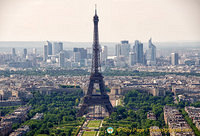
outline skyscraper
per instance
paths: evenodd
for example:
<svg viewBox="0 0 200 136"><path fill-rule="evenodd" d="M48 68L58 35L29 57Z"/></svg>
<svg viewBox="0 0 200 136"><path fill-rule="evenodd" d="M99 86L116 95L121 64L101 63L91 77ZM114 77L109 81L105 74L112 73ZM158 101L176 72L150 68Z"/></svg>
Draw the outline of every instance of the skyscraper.
<svg viewBox="0 0 200 136"><path fill-rule="evenodd" d="M129 55L129 66L132 66L136 64L136 53L132 52L130 52Z"/></svg>
<svg viewBox="0 0 200 136"><path fill-rule="evenodd" d="M61 42L54 42L53 45L53 55L57 55L58 54L62 51L63 51L63 43Z"/></svg>
<svg viewBox="0 0 200 136"><path fill-rule="evenodd" d="M24 48L23 53L23 58L26 58L27 54L27 50L28 49Z"/></svg>
<svg viewBox="0 0 200 136"><path fill-rule="evenodd" d="M36 55L37 53L37 49L35 48L33 48L33 54Z"/></svg>
<svg viewBox="0 0 200 136"><path fill-rule="evenodd" d="M130 46L129 41L121 41L121 55L124 56L128 57L129 55L130 50Z"/></svg>
<svg viewBox="0 0 200 136"><path fill-rule="evenodd" d="M143 48L143 44L137 40L136 39L135 44L133 47L133 52L135 52L136 58L136 63L144 64L144 57Z"/></svg>
<svg viewBox="0 0 200 136"><path fill-rule="evenodd" d="M128 41L124 40L125 41L121 41L121 44L117 44L115 47L115 52L116 56L120 57L119 56L121 55L127 57L129 56L130 49L130 45Z"/></svg>
<svg viewBox="0 0 200 136"><path fill-rule="evenodd" d="M74 62L80 62L81 58L81 53L79 52L74 52Z"/></svg>
<svg viewBox="0 0 200 136"><path fill-rule="evenodd" d="M79 48L73 48L73 52L79 52Z"/></svg>
<svg viewBox="0 0 200 136"><path fill-rule="evenodd" d="M118 58L121 54L121 46L122 45L118 44L116 45L115 46L115 54Z"/></svg>
<svg viewBox="0 0 200 136"><path fill-rule="evenodd" d="M59 67L65 67L65 56L64 52L60 52L59 55Z"/></svg>
<svg viewBox="0 0 200 136"><path fill-rule="evenodd" d="M171 64L174 65L178 65L178 53L171 53Z"/></svg>
<svg viewBox="0 0 200 136"><path fill-rule="evenodd" d="M87 52L87 59L91 59L92 57L92 48L86 48Z"/></svg>
<svg viewBox="0 0 200 136"><path fill-rule="evenodd" d="M48 41L46 43L47 47L48 55L52 55L52 43Z"/></svg>
<svg viewBox="0 0 200 136"><path fill-rule="evenodd" d="M152 44L152 40L151 37L148 44L149 46L148 45L147 56L147 65L156 65L156 46Z"/></svg>
<svg viewBox="0 0 200 136"><path fill-rule="evenodd" d="M43 61L45 61L46 63L48 56L48 46L46 45L44 45L43 54Z"/></svg>
<svg viewBox="0 0 200 136"><path fill-rule="evenodd" d="M12 48L12 56L15 57L16 55L16 53L15 48Z"/></svg>

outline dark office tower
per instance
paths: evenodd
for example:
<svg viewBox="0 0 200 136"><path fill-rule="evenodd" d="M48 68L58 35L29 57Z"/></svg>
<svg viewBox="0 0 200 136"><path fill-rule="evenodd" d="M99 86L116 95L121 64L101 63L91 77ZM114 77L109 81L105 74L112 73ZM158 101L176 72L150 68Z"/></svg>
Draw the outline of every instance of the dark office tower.
<svg viewBox="0 0 200 136"><path fill-rule="evenodd" d="M17 55L16 54L15 48L12 48L12 55L13 57Z"/></svg>
<svg viewBox="0 0 200 136"><path fill-rule="evenodd" d="M121 44L129 44L129 41L125 40L121 41Z"/></svg>
<svg viewBox="0 0 200 136"><path fill-rule="evenodd" d="M171 64L174 65L178 65L178 53L171 53Z"/></svg>
<svg viewBox="0 0 200 136"><path fill-rule="evenodd" d="M48 56L48 46L46 45L44 45L43 54L43 61L45 61L46 63Z"/></svg>
<svg viewBox="0 0 200 136"><path fill-rule="evenodd" d="M58 43L59 51L59 52L63 51L63 43L61 42Z"/></svg>
<svg viewBox="0 0 200 136"><path fill-rule="evenodd" d="M121 41L121 55L128 57L129 55L130 49L130 45L128 41Z"/></svg>
<svg viewBox="0 0 200 136"><path fill-rule="evenodd" d="M94 106L94 110L95 109L95 105L100 105L106 109L110 116L111 112L112 114L113 108L110 102L109 97L106 92L104 83L102 73L101 75L100 68L100 47L99 42L98 27L98 23L99 19L97 15L96 8L95 10L95 15L93 19L94 23L94 29L93 50L92 65L90 79L89 85L87 93L84 97L83 99L83 103L77 115L78 116L82 116L84 115L87 110L88 112L89 107ZM94 86L95 82L97 84L99 84L100 94L93 94L94 88L95 90ZM95 114L94 112L93 114ZM95 113L95 110L94 111Z"/></svg>
<svg viewBox="0 0 200 136"><path fill-rule="evenodd" d="M27 54L27 50L28 49L24 48L23 53L23 57L26 58Z"/></svg>
<svg viewBox="0 0 200 136"><path fill-rule="evenodd" d="M59 57L59 67L64 67L65 65L65 56L64 52L60 52Z"/></svg>
<svg viewBox="0 0 200 136"><path fill-rule="evenodd" d="M149 44L149 45L146 56L147 61L147 65L156 65L156 47L157 46L153 45L151 37L148 44Z"/></svg>
<svg viewBox="0 0 200 136"><path fill-rule="evenodd" d="M52 55L52 43L48 41L46 42L48 55Z"/></svg>
<svg viewBox="0 0 200 136"><path fill-rule="evenodd" d="M79 52L79 48L73 48L73 52Z"/></svg>
<svg viewBox="0 0 200 136"><path fill-rule="evenodd" d="M136 63L144 64L144 57L143 48L143 44L137 40L136 39L135 44L133 47L133 52L135 52L136 56Z"/></svg>
<svg viewBox="0 0 200 136"><path fill-rule="evenodd" d="M58 42L53 42L53 55L55 55L59 53L58 46Z"/></svg>
<svg viewBox="0 0 200 136"><path fill-rule="evenodd" d="M81 55L81 59L86 59L87 57L87 50L83 48L82 49L81 47L79 51Z"/></svg>

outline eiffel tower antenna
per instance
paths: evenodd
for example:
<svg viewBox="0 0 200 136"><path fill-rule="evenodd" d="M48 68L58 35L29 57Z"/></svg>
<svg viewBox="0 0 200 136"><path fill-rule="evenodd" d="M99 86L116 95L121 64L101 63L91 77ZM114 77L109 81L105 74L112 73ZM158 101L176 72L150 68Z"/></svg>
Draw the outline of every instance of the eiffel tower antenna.
<svg viewBox="0 0 200 136"><path fill-rule="evenodd" d="M97 4L95 4L95 15L97 15Z"/></svg>

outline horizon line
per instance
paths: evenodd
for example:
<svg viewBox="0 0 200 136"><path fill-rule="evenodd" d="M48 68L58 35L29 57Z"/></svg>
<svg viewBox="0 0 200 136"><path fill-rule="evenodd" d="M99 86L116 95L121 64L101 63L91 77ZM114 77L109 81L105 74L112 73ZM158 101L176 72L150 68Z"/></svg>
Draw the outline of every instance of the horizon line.
<svg viewBox="0 0 200 136"><path fill-rule="evenodd" d="M64 42L79 43L92 43L92 41L72 41L58 40L12 40L8 41L8 40L3 41L3 40L1 41L0 39L0 42L44 42L48 41L53 42ZM183 40L179 41L181 40L175 41L156 41L152 40L153 43L166 43L181 42L200 42L200 40ZM125 40L128 41L130 42L129 43L133 43L137 40L139 39L134 40L131 42L130 41L131 40L124 39L117 42L115 41L108 41L110 42L106 41L99 42L101 43L120 43L120 42ZM147 42L148 44L148 40L144 42L142 40L138 40L142 42L142 43L146 43Z"/></svg>

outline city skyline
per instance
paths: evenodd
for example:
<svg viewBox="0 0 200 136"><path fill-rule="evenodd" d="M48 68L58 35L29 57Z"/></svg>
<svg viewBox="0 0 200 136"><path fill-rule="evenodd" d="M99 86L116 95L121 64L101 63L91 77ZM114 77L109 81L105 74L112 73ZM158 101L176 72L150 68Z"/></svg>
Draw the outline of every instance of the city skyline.
<svg viewBox="0 0 200 136"><path fill-rule="evenodd" d="M176 1L168 0L161 1L157 0L143 1L145 0L126 0L124 1L120 0L102 1L98 0L92 1L87 0L83 2L79 0L69 1L60 0L59 2L54 0L49 1L39 0L34 1L32 0L25 1L25 0L14 1L10 0L0 0L1 5L0 18L2 20L0 24L0 41L44 41L48 40L53 41L91 42L92 40L91 35L93 31L89 26L92 25L90 19L92 16L94 5L97 4L98 11L101 17L100 32L100 40L103 42L118 42L123 39L126 40L135 40L146 41L151 37L153 37L154 41L160 42L171 41L200 41L200 29L198 29L200 22L200 4L198 0L174 0Z"/></svg>

